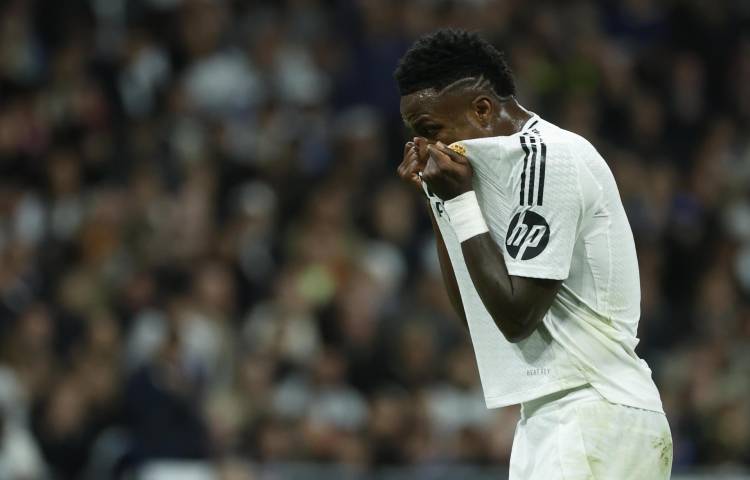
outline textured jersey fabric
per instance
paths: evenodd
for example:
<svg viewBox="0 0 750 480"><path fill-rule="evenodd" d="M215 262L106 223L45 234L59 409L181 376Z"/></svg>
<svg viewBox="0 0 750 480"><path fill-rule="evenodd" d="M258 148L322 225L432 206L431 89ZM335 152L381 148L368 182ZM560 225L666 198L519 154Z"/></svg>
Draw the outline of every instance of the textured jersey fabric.
<svg viewBox="0 0 750 480"><path fill-rule="evenodd" d="M474 189L492 237L502 249L509 274L516 276L563 280L561 289L541 324L529 337L517 343L509 343L496 326L476 292L441 200L425 187L456 276L473 343L487 406L491 408L520 403L588 383L610 402L661 412L662 405L649 368L635 353L637 327L640 313L640 291L637 260L633 238L611 171L593 146L581 137L533 116L518 133L508 136L476 139L457 142L450 147L464 153L474 168Z"/></svg>

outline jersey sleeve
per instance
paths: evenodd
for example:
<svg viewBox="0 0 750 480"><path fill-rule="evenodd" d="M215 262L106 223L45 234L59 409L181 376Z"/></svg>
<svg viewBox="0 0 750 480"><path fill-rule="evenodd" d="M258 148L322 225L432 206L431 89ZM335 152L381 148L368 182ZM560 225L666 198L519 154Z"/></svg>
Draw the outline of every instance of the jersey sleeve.
<svg viewBox="0 0 750 480"><path fill-rule="evenodd" d="M563 280L568 277L575 245L587 207L588 189L597 187L581 177L581 169L587 170L585 166L578 164L567 148L549 148L539 136L526 135L519 138L525 153L523 162L518 168L508 225L504 240L505 260L508 271L511 275L546 279Z"/></svg>

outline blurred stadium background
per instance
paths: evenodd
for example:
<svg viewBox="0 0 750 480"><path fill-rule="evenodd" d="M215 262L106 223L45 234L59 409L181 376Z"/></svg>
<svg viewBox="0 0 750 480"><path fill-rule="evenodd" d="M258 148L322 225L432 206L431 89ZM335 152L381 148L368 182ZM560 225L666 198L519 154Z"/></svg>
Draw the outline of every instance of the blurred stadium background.
<svg viewBox="0 0 750 480"><path fill-rule="evenodd" d="M614 170L638 243L643 294L639 353L650 361L675 435L675 478L742 478L750 460L750 3L745 0L522 1L518 0L290 0L282 1L198 0L0 0L0 480L132 478L138 480L374 478L505 478L517 410L485 410L470 344L453 315L442 286L424 206L394 175L406 137L391 74L398 58L417 35L447 25L477 29L509 53L524 106L593 141Z"/></svg>

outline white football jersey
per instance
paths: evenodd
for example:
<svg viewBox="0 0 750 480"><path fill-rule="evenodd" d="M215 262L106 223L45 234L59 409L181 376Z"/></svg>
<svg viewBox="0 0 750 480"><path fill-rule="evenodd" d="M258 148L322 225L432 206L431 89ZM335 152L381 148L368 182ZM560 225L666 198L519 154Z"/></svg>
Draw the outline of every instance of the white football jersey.
<svg viewBox="0 0 750 480"><path fill-rule="evenodd" d="M603 397L612 402L659 412L663 411L659 395L647 364L635 354L637 328L640 314L640 291L638 267L633 236L611 171L593 146L583 138L543 120L535 115L515 135L459 141L450 147L467 155L474 169L474 188L491 236L502 249L509 274L516 276L563 280L561 288L543 320L529 337L515 344L506 340L485 308L473 284L463 258L461 247L449 223L442 201L425 187L456 276L473 343L487 406L493 408L524 402L566 389L590 383Z"/></svg>

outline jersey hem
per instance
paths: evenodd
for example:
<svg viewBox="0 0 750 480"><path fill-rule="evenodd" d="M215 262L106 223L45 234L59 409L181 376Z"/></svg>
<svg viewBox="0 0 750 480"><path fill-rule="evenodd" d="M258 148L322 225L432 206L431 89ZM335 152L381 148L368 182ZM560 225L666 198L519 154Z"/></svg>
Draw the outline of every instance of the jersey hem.
<svg viewBox="0 0 750 480"><path fill-rule="evenodd" d="M572 376L528 390L511 394L498 396L485 396L485 402L488 409L500 408L521 403L530 401L548 395L587 384L590 382L584 378L577 376Z"/></svg>

